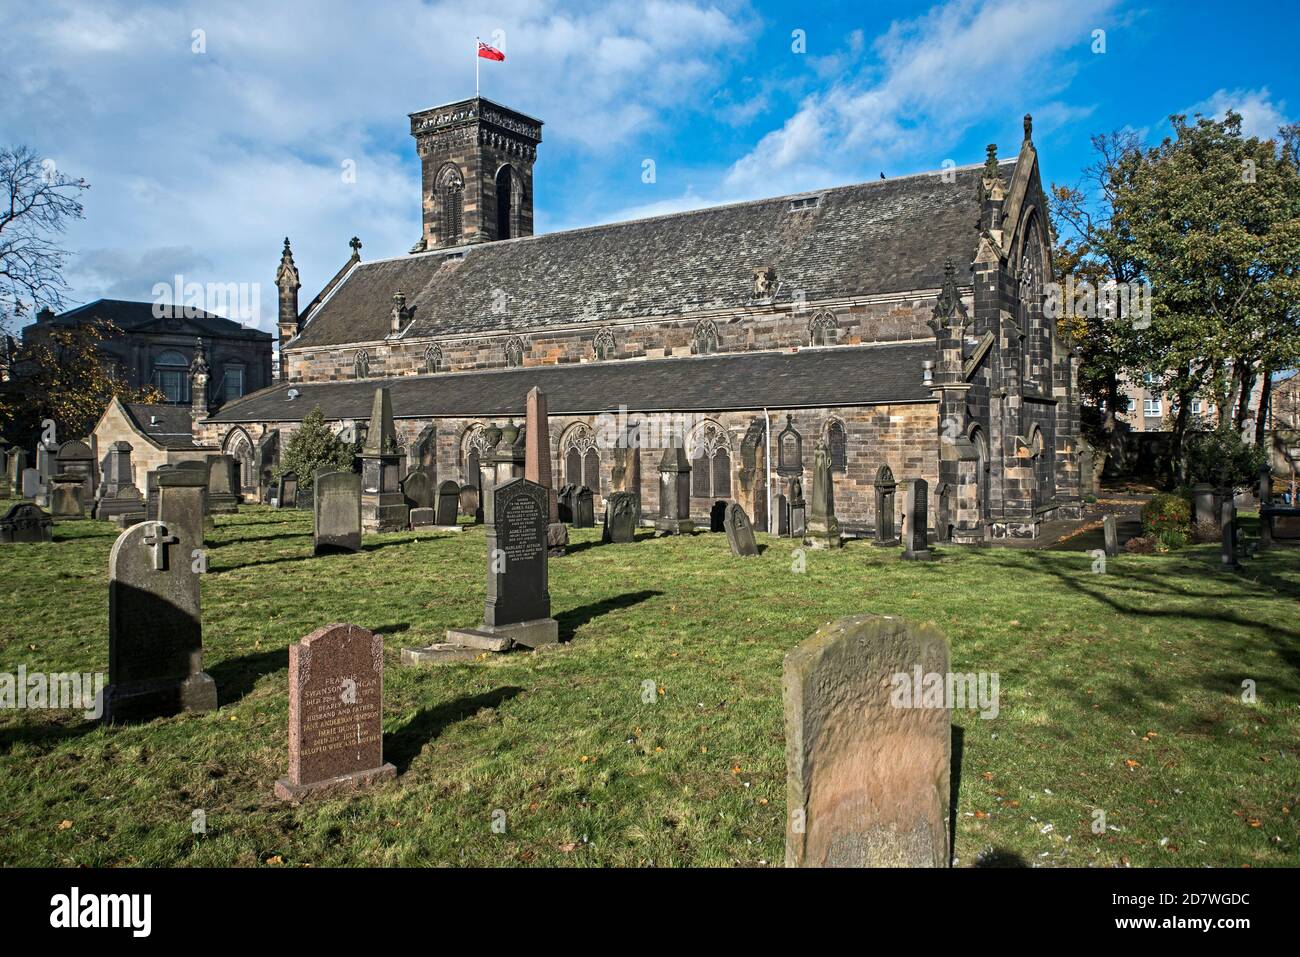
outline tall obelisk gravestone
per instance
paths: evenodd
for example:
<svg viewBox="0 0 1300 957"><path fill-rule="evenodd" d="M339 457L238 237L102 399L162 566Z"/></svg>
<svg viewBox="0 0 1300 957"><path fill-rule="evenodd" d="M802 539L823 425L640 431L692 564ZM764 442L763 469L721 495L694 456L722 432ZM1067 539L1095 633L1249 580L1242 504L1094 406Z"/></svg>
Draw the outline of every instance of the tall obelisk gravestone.
<svg viewBox="0 0 1300 957"><path fill-rule="evenodd" d="M526 442L524 478L545 487L548 497L548 513L547 542L550 555L557 557L564 555L568 540L568 528L559 521L557 496L552 481L550 442L547 399L538 387L534 386L528 393L526 399L525 441Z"/></svg>
<svg viewBox="0 0 1300 957"><path fill-rule="evenodd" d="M399 484L401 455L398 449L390 396L387 388L381 387L375 390L365 446L361 454L362 464L362 529L367 532L388 532L405 530L409 524L409 510Z"/></svg>

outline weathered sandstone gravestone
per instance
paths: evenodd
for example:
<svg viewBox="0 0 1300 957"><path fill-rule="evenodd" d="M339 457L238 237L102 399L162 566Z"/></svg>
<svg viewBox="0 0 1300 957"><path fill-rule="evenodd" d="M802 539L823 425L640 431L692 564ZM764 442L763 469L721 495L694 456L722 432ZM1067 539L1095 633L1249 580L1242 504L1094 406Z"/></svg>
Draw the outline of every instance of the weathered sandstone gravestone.
<svg viewBox="0 0 1300 957"><path fill-rule="evenodd" d="M85 486L85 477L78 473L60 473L51 477L49 496L50 517L56 521L65 521L85 519L82 497Z"/></svg>
<svg viewBox="0 0 1300 957"><path fill-rule="evenodd" d="M659 466L660 479L659 498L659 512L655 525L657 535L690 534L695 529L690 517L690 483L691 465L683 447L677 446L664 449Z"/></svg>
<svg viewBox="0 0 1300 957"><path fill-rule="evenodd" d="M583 486L576 490L573 497L574 507L573 520L572 524L574 528L594 528L595 524L594 517L594 493L590 488Z"/></svg>
<svg viewBox="0 0 1300 957"><path fill-rule="evenodd" d="M446 643L428 648L403 648L403 664L435 663L446 660L447 646L503 652L516 644L531 647L559 642L558 623L550 616L547 535L549 520L548 491L542 486L524 479L516 479L497 486L487 501L487 594L482 628L448 630Z"/></svg>
<svg viewBox="0 0 1300 957"><path fill-rule="evenodd" d="M156 490L157 508L154 520L164 522L178 534L183 534L185 538L199 543L194 547L203 546L206 511L207 482L205 472L193 469L177 469L157 470L156 477Z"/></svg>
<svg viewBox="0 0 1300 957"><path fill-rule="evenodd" d="M479 507L479 493L477 487L469 484L463 484L460 490L459 511L461 515L474 519Z"/></svg>
<svg viewBox="0 0 1300 957"><path fill-rule="evenodd" d="M19 447L11 447L8 451L8 474L11 487L11 494L18 495L23 482L23 474L27 467L27 454L25 450Z"/></svg>
<svg viewBox="0 0 1300 957"><path fill-rule="evenodd" d="M239 463L232 455L210 455L207 460L208 476L208 488L207 505L209 514L237 514L240 497Z"/></svg>
<svg viewBox="0 0 1300 957"><path fill-rule="evenodd" d="M8 498L12 496L13 490L10 477L9 458L9 450L1 438L0 441L0 498Z"/></svg>
<svg viewBox="0 0 1300 957"><path fill-rule="evenodd" d="M212 710L217 706L216 688L212 678L203 671L199 575L193 568L193 552L203 545L190 529L161 522L143 522L121 533L112 548L109 563L109 684L104 691L104 722L109 723L148 719L190 711Z"/></svg>
<svg viewBox="0 0 1300 957"><path fill-rule="evenodd" d="M828 624L786 655L782 676L787 764L786 866L883 867L948 867L951 742L951 711L942 693L949 668L948 641L932 626L913 626L892 618L863 615ZM897 691L903 678L909 691L919 678L925 687L941 689L936 698L926 702L919 687L902 700Z"/></svg>
<svg viewBox="0 0 1300 957"><path fill-rule="evenodd" d="M110 444L107 454L103 480L100 485L99 496L94 506L93 515L98 520L111 520L115 515L145 513L144 498L133 483L133 471L131 461L132 446L123 440Z"/></svg>
<svg viewBox="0 0 1300 957"><path fill-rule="evenodd" d="M933 552L929 550L927 534L928 522L928 483L923 479L917 478L904 483L904 510L905 519L903 559L914 560L931 560L935 557Z"/></svg>
<svg viewBox="0 0 1300 957"><path fill-rule="evenodd" d="M369 532L392 532L409 528L409 508L398 483L402 454L397 444L390 393L386 387L380 387L375 390L365 443L360 456L362 463L362 527Z"/></svg>
<svg viewBox="0 0 1300 957"><path fill-rule="evenodd" d="M34 499L41 493L41 481L40 474L36 468L26 468L22 471L20 480L22 496L26 499Z"/></svg>
<svg viewBox="0 0 1300 957"><path fill-rule="evenodd" d="M1112 514L1106 514L1103 518L1104 548L1104 554L1109 557L1115 557L1119 555L1119 547L1116 516Z"/></svg>
<svg viewBox="0 0 1300 957"><path fill-rule="evenodd" d="M842 547L839 525L834 508L834 487L829 450L824 440L818 443L814 455L812 500L804 538L804 543L815 548L827 548L836 549Z"/></svg>
<svg viewBox="0 0 1300 957"><path fill-rule="evenodd" d="M458 515L460 508L460 486L456 482L448 480L441 483L438 488L436 503L436 515L435 524L446 528L458 530L463 527L458 524Z"/></svg>
<svg viewBox="0 0 1300 957"><path fill-rule="evenodd" d="M31 543L52 541L52 530L53 522L51 517L30 501L12 505L0 519L0 543Z"/></svg>
<svg viewBox="0 0 1300 957"><path fill-rule="evenodd" d="M282 474L278 479L277 496L277 508L296 508L298 478L295 472L290 471Z"/></svg>
<svg viewBox="0 0 1300 957"><path fill-rule="evenodd" d="M752 525L742 506L735 502L730 502L728 506L724 520L724 525L730 547L733 555L745 557L758 555L758 551L754 536Z"/></svg>
<svg viewBox="0 0 1300 957"><path fill-rule="evenodd" d="M1221 571L1238 571L1240 566L1237 560L1237 509L1230 495L1225 497L1221 505L1220 521L1221 535Z"/></svg>
<svg viewBox="0 0 1300 957"><path fill-rule="evenodd" d="M632 543L635 539L636 520L638 507L636 497L630 492L615 492L607 497L606 502L602 543Z"/></svg>
<svg viewBox="0 0 1300 957"><path fill-rule="evenodd" d="M790 537L802 539L806 532L806 504L803 494L802 479L794 478L789 483Z"/></svg>
<svg viewBox="0 0 1300 957"><path fill-rule="evenodd" d="M313 502L314 530L314 555L340 551L357 552L361 549L362 522L361 513L361 477L351 471L317 472Z"/></svg>
<svg viewBox="0 0 1300 957"><path fill-rule="evenodd" d="M72 440L61 443L54 457L54 472L58 475L74 474L78 476L83 486L79 497L83 506L93 502L97 485L95 455L88 443L78 440ZM56 477L47 473L47 478Z"/></svg>
<svg viewBox="0 0 1300 957"><path fill-rule="evenodd" d="M432 508L435 504L435 493L433 483L428 474L421 470L416 470L407 474L400 483L400 487L408 507L412 509L419 508Z"/></svg>
<svg viewBox="0 0 1300 957"><path fill-rule="evenodd" d="M289 776L275 781L275 797L296 803L310 796L344 793L396 777L396 768L383 760L382 726L383 638L354 624L330 624L289 646Z"/></svg>

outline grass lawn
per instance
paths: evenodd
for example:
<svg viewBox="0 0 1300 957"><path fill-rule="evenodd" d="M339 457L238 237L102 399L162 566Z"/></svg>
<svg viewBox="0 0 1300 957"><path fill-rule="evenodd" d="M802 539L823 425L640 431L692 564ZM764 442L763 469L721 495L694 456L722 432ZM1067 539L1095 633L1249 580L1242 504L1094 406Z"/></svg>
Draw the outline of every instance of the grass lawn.
<svg viewBox="0 0 1300 957"><path fill-rule="evenodd" d="M574 531L570 555L550 562L553 610L567 643L548 650L489 656L477 663L415 669L399 665L400 647L440 640L446 628L481 622L485 558L482 531L367 536L362 554L311 558L311 514L246 506L238 516L218 516L202 590L206 668L218 686L220 710L107 730L71 712L0 710L0 863L11 865L779 865L783 857L785 772L780 685L782 655L827 620L868 611L936 622L950 637L953 670L1000 674L1000 716L953 712L961 742L955 852L959 864L1296 866L1299 830L1300 551L1277 550L1247 562L1242 575L1219 574L1217 546L1196 546L1170 556L1120 556L1098 575L1086 553L943 549L941 561L911 564L862 542L835 553L808 550L806 572L792 572L793 543L760 535L761 557L734 559L721 533L600 547L597 530ZM272 784L287 768L287 645L335 620L361 624L386 636L385 755L400 771L397 781L352 798L290 807L272 798ZM52 544L0 546L0 672L107 671L107 559L116 531L109 523L57 524ZM190 833L195 809L206 814L206 836ZM1245 679L1256 682L1257 703L1241 701ZM506 834L491 832L496 809L506 812ZM1106 832L1092 833L1095 808L1106 812ZM658 688L655 703L642 703L647 680Z"/></svg>

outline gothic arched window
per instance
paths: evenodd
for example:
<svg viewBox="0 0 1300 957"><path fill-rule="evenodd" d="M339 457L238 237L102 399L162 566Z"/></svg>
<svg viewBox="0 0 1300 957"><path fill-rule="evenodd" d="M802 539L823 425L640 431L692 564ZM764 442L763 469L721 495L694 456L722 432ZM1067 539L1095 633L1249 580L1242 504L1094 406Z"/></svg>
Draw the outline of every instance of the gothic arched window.
<svg viewBox="0 0 1300 957"><path fill-rule="evenodd" d="M461 460L463 467L463 484L479 488L481 484L481 476L479 465L482 455L486 450L486 440L484 436L484 425L476 424L469 427L463 434L461 440Z"/></svg>
<svg viewBox="0 0 1300 957"><path fill-rule="evenodd" d="M731 469L730 440L725 430L715 422L710 421L702 424L688 440L688 456L692 467L691 478L691 496L701 498L728 498L731 493Z"/></svg>
<svg viewBox="0 0 1300 957"><path fill-rule="evenodd" d="M595 437L590 427L581 422L570 427L562 436L560 446L564 470L565 483L577 486L585 486L599 493L599 454L595 446Z"/></svg>
<svg viewBox="0 0 1300 957"><path fill-rule="evenodd" d="M717 352L719 347L719 336L715 325L711 320L705 319L697 323L694 330L692 346L692 352L701 355Z"/></svg>
<svg viewBox="0 0 1300 957"><path fill-rule="evenodd" d="M606 360L614 358L615 354L615 342L612 334L609 329L602 329L596 335L593 348L596 360Z"/></svg>
<svg viewBox="0 0 1300 957"><path fill-rule="evenodd" d="M513 190L515 178L512 168L506 164L497 172L495 184L496 212L497 227L496 236L498 240L509 239L513 234L512 228L513 220Z"/></svg>
<svg viewBox="0 0 1300 957"><path fill-rule="evenodd" d="M427 373L434 373L442 371L443 355L440 346L435 344L429 346L425 351L425 365Z"/></svg>
<svg viewBox="0 0 1300 957"><path fill-rule="evenodd" d="M832 471L844 473L847 469L847 436L843 423L833 419L827 425L825 435Z"/></svg>
<svg viewBox="0 0 1300 957"><path fill-rule="evenodd" d="M523 365L524 349L523 344L519 337L513 337L507 341L504 348L506 365L509 367L518 367Z"/></svg>
<svg viewBox="0 0 1300 957"><path fill-rule="evenodd" d="M462 217L464 182L459 170L453 164L447 164L439 174L437 188L441 209L442 243L447 244L455 244L460 240L462 228Z"/></svg>
<svg viewBox="0 0 1300 957"><path fill-rule="evenodd" d="M360 379L368 377L369 373L369 364L370 360L368 352L362 348L355 353L353 363L354 377Z"/></svg>
<svg viewBox="0 0 1300 957"><path fill-rule="evenodd" d="M809 336L811 345L816 346L834 345L837 340L838 324L834 315L829 312L821 312L814 316L809 325Z"/></svg>

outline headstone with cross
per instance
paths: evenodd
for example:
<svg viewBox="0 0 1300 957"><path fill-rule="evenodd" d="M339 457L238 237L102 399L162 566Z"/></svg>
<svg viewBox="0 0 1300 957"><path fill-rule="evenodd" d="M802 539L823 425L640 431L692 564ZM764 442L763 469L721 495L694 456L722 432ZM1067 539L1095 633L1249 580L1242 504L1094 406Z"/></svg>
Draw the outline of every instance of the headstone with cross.
<svg viewBox="0 0 1300 957"><path fill-rule="evenodd" d="M109 683L104 692L104 722L119 723L217 708L217 698L214 680L203 671L199 574L194 561L194 551L202 547L201 528L197 538L192 528L148 520L125 530L113 545L109 561Z"/></svg>

